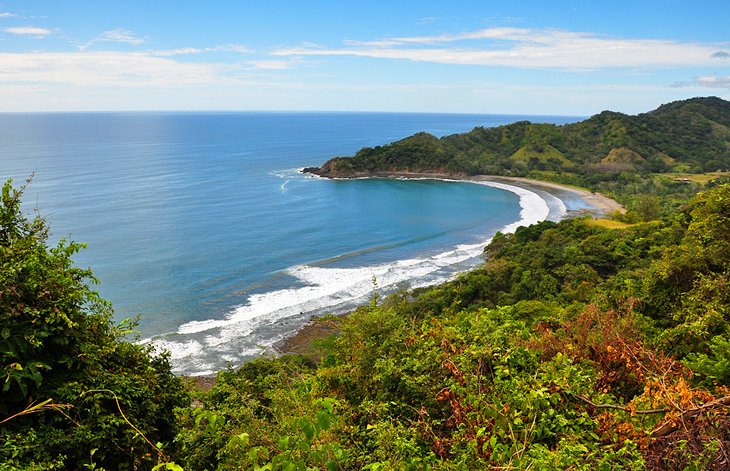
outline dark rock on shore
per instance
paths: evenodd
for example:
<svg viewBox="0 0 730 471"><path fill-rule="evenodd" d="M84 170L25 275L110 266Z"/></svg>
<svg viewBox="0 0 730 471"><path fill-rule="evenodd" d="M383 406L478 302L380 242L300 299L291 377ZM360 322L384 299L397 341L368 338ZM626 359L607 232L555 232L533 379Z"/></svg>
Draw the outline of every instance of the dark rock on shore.
<svg viewBox="0 0 730 471"><path fill-rule="evenodd" d="M277 343L274 347L276 351L282 354L297 354L304 355L311 354L314 349L312 342L323 339L333 334L339 334L341 321L349 314L339 316L326 316L322 318L314 317L292 336L285 339Z"/></svg>
<svg viewBox="0 0 730 471"><path fill-rule="evenodd" d="M316 175L321 176L323 170L319 167L306 167L301 170L302 173L308 173Z"/></svg>
<svg viewBox="0 0 730 471"><path fill-rule="evenodd" d="M321 177L331 178L340 177L345 177L350 176L340 172L335 172L333 168L332 162L331 160L326 162L320 167L306 167L301 171L304 173L308 173L320 176Z"/></svg>

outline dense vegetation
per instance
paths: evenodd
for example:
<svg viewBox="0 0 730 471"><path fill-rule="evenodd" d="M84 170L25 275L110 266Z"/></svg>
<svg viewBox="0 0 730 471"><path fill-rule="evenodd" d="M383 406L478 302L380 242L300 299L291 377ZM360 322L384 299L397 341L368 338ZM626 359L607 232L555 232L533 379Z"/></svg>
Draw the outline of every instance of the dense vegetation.
<svg viewBox="0 0 730 471"><path fill-rule="evenodd" d="M636 170L620 172L594 180L627 202L630 210L611 228L587 218L542 223L497 236L485 250L485 265L440 286L379 296L347 317L326 317L318 321L335 327L338 333L315 341L306 354L263 357L238 368L220 372L210 392L195 390L171 373L168 358L128 340L133 324L112 325L112 308L94 293L92 272L74 267L71 258L82 246L69 242L48 246L48 229L42 217L24 217L19 206L23 190L4 184L0 211L0 349L3 384L0 399L0 469L179 469L204 470L263 469L728 469L730 465L730 185L722 180L679 182ZM544 133L548 143L574 165L574 177L586 182L591 159L583 122L568 134L556 127L526 123L439 140L426 135L416 135L407 151L417 155L426 146L475 139L507 132ZM700 129L704 122L695 113L711 118L713 134L728 124L727 112L708 112L726 103L715 98L675 103L635 118L606 112L589 120L658 120L679 134L683 125L672 116L679 112ZM694 142L681 162L728 161L727 145ZM674 138L638 138L630 125L631 149L651 164L650 149L664 149ZM571 137L574 150L585 146L583 157L567 156L552 132Z"/></svg>

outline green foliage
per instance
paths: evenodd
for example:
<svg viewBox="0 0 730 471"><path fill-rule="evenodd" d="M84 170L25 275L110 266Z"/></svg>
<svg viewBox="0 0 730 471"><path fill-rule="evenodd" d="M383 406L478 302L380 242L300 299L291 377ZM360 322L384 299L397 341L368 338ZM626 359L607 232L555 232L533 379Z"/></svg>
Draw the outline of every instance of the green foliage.
<svg viewBox="0 0 730 471"><path fill-rule="evenodd" d="M730 336L726 335L718 335L710 339L708 346L709 353L693 353L687 356L685 363L696 372L703 375L708 379L718 381L724 384L730 384Z"/></svg>
<svg viewBox="0 0 730 471"><path fill-rule="evenodd" d="M4 388L0 456L8 469L194 469L204 470L415 469L653 469L670 463L684 469L720 469L730 440L726 409L730 401L730 289L730 185L717 185L676 210L662 206L653 196L632 199L633 218L650 221L609 230L578 218L520 228L513 234L497 234L485 251L485 265L440 286L378 297L340 321L338 334L318 343L317 358L292 355L254 360L237 369L220 372L212 389L192 408L165 355L154 355L149 347L120 341L134 324L110 325L111 308L90 289L91 273L73 267L70 258L79 247L64 242L53 248L46 247L47 229L41 217L28 220L19 213L20 193L7 184L3 192L1 303ZM496 136L504 146L520 150L528 137L556 147L561 138L550 128L520 123ZM600 139L616 144L632 139L631 117L609 113L597 116L610 129ZM409 144L414 154L442 142L424 134ZM618 176L615 181L640 185L629 176ZM474 132L481 139L496 139L495 135Z"/></svg>
<svg viewBox="0 0 730 471"><path fill-rule="evenodd" d="M677 217L677 224L687 228L682 240L665 250L659 260L653 264L644 282L644 305L642 309L646 314L658 320L666 329L657 340L669 350L681 357L690 353L707 354L708 340L719 335L728 335L728 329L730 296L726 287L730 278L730 185L721 185L697 196Z"/></svg>
<svg viewBox="0 0 730 471"><path fill-rule="evenodd" d="M300 357L288 356L278 360L259 359L245 365L238 370L220 371L215 385L208 395L203 407L182 411L181 420L185 427L176 440L182 448L183 463L187 469L312 469L336 469L348 460L348 456L336 440L341 432L337 411L340 406L336 399L319 395L309 377L310 365Z"/></svg>
<svg viewBox="0 0 730 471"><path fill-rule="evenodd" d="M43 220L37 215L31 220L25 219L20 211L20 201L23 188L16 190L8 182L3 186L0 210L0 261L2 265L0 272L0 316L2 328L0 332L0 349L3 355L3 397L0 403L0 413L8 413L15 407L25 404L29 397L38 397L43 383L56 383L78 366L78 358L75 352L79 343L89 340L90 328L109 315L109 308L85 284L92 273L71 266L71 256L81 248L81 244L60 242L58 246L48 249L46 243L48 232ZM87 317L83 309L88 305L93 316Z"/></svg>
<svg viewBox="0 0 730 471"><path fill-rule="evenodd" d="M135 326L128 321L117 327L111 324L112 307L100 298L88 285L94 281L90 271L74 267L71 258L83 245L62 241L52 248L47 246L48 228L40 215L28 220L19 210L24 187L15 190L8 181L3 187L0 211L0 350L3 379L0 413L8 418L0 432L0 461L17 468L76 468L89 466L119 469L150 467L166 455L155 442L171 442L177 430L173 408L187 405L188 399L179 379L172 375L167 355L153 355L151 348L119 340ZM53 407L32 408L38 400Z"/></svg>
<svg viewBox="0 0 730 471"><path fill-rule="evenodd" d="M640 283L639 272L645 269L646 260L653 257L662 246L676 239L675 228L662 223L636 225L620 230L607 229L588 224L582 219L573 219L555 223L546 221L518 230L511 235L497 234L485 251L487 262L483 267L462 275L454 281L423 292L416 292L416 301L404 308L419 316L457 310L467 306L480 306L491 307L516 303L520 301L538 299L570 304L575 302L584 303L593 299L606 284L626 291L623 296L638 295L630 286Z"/></svg>
<svg viewBox="0 0 730 471"><path fill-rule="evenodd" d="M727 140L730 135L730 103L717 98L696 98L690 100L675 102L648 113L632 116L605 111L582 122L560 126L523 121L492 128L476 128L470 132L448 136L439 139L423 132L388 145L361 149L353 158L335 158L321 168L323 174L331 176L347 176L386 173L448 173L454 175L488 174L526 176L530 171L555 172L554 179L561 180L562 172L573 173L584 186L609 187L622 172L630 174L675 171L682 167L688 172L730 170L730 147Z"/></svg>

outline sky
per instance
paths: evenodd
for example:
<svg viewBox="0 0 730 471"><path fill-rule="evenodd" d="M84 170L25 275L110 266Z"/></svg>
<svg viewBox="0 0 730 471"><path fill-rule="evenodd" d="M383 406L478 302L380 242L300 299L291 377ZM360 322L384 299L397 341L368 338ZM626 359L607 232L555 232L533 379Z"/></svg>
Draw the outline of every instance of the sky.
<svg viewBox="0 0 730 471"><path fill-rule="evenodd" d="M670 101L698 96L717 96L730 100L730 2L726 0L601 1L383 0L356 1L140 0L0 0L0 112L183 110L358 111L424 112L588 116L607 109L633 114L648 111Z"/></svg>

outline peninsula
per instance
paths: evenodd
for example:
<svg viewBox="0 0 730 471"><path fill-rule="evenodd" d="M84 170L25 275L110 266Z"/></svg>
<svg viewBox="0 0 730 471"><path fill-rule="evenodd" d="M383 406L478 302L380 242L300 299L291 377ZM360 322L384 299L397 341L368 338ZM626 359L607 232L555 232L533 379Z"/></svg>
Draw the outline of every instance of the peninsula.
<svg viewBox="0 0 730 471"><path fill-rule="evenodd" d="M318 167L306 167L301 171L327 178L426 178L503 181L518 186L579 195L582 200L598 209L595 215L612 216L627 224L658 217L664 211L679 205L711 179L727 180L726 172L730 170L730 102L716 97L699 97L665 104L652 111L636 115L605 111L579 122L560 125L521 121L491 128L477 127L471 131L439 138L422 132L388 144L360 149L354 156L332 158Z"/></svg>
<svg viewBox="0 0 730 471"><path fill-rule="evenodd" d="M661 106L655 110L634 116L606 111L576 123L563 125L532 123L524 121L491 128L478 127L469 132L438 138L427 133L419 133L387 145L363 148L351 157L336 157L317 167L306 168L305 171L326 177L343 178L374 176L435 174L456 177L472 175L535 176L550 180L561 180L577 175L594 181L609 180L623 172L656 173L673 172L699 173L730 169L730 102L714 97L704 97L675 102Z"/></svg>

